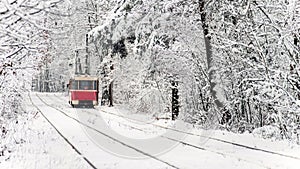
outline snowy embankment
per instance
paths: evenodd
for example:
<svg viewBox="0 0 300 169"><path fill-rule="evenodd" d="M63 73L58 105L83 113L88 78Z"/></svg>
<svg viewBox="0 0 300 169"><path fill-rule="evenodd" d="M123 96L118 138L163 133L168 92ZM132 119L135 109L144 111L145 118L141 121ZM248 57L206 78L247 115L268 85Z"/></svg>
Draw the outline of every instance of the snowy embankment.
<svg viewBox="0 0 300 169"><path fill-rule="evenodd" d="M210 169L221 168L232 169L236 168L251 169L267 168L282 169L298 169L300 164L300 147L285 141L277 141L267 140L257 137L252 134L237 134L216 130L205 131L194 126L188 125L183 139L178 139L174 134L183 128L177 128L174 122L163 120L155 120L132 114L128 114L120 109L105 107L98 107L95 109L73 109L68 105L65 97L60 94L38 94L39 98L34 94L32 97L34 102L45 115L55 126L59 131L82 155L80 155L59 135L40 113L36 114L37 111L33 109L29 102L27 102L30 112L28 120L24 119L24 130L18 130L15 136L24 140L21 144L12 144L12 152L0 158L0 168L43 168L47 169L54 168L92 168L84 159L83 157L87 158L97 168L107 168L111 169L128 168L150 168L148 169L172 168L171 166L184 169L205 168ZM171 149L157 156L152 154L152 150L129 141L129 139L146 140L156 136L162 145L165 143L174 144ZM115 146L117 151L121 149L134 153L144 152L143 159L136 160L113 155L112 151ZM98 132L102 132L112 137L118 138L118 141L125 143L128 147L101 134ZM162 134L169 127L177 131L170 135ZM107 129L111 129L120 135L114 135ZM145 121L147 123L138 123L133 119ZM111 151L108 152L103 145L109 146ZM48 105L44 104L41 100L47 100ZM134 151L130 146L134 147L140 151ZM65 111L65 115L57 110ZM84 127L84 123L92 128ZM96 139L100 138L100 142ZM149 155L147 159L145 155Z"/></svg>

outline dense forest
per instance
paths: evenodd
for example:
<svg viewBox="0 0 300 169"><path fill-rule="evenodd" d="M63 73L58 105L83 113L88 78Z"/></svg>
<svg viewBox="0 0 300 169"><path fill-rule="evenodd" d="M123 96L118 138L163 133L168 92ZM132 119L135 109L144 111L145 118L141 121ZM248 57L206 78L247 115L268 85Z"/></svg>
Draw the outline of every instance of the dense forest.
<svg viewBox="0 0 300 169"><path fill-rule="evenodd" d="M241 133L254 131L262 134L269 133L266 137L274 137L281 139L296 140L297 132L300 128L300 1L294 0L167 0L90 0L83 1L59 0L7 0L0 3L0 126L5 127L10 119L17 118L22 112L22 98L30 89L46 92L58 92L65 91L68 80L74 73L76 50L79 58L88 54L91 74L99 77L101 81L101 98L103 104L123 106L133 112L147 114L157 117L178 113L178 118L205 127L215 127Z"/></svg>

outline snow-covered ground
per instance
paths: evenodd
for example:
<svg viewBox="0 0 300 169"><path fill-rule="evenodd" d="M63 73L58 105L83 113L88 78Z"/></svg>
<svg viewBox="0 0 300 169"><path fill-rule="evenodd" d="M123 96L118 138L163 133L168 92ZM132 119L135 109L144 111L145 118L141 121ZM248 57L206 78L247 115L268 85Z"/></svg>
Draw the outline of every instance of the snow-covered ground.
<svg viewBox="0 0 300 169"><path fill-rule="evenodd" d="M83 168L88 168L88 166L85 162L59 135L40 113L37 113L37 110L33 107L28 99L26 101L26 106L28 113L28 118L23 118L19 119L19 128L16 128L16 133L10 138L5 138L11 143L8 148L12 153L5 152L5 156L0 158L0 169L52 169ZM16 144L15 140L23 140L21 144Z"/></svg>
<svg viewBox="0 0 300 169"><path fill-rule="evenodd" d="M228 169L241 168L246 169L259 168L298 169L300 164L300 147L285 141L279 141L265 140L261 138L253 136L253 134L237 134L216 130L204 130L182 123L178 121L174 122L166 120L153 120L148 117L144 117L140 115L129 114L121 109L106 107L96 107L96 109L73 109L67 104L66 97L62 94L40 94L32 93L31 96L33 102L43 113L61 134L58 133L40 113L36 114L37 110L32 106L28 98L27 103L28 111L30 112L28 121L24 120L24 130L19 130L16 134L25 141L21 144L14 144L11 152L0 158L0 168L10 169L11 168L46 168L44 169L70 168L74 169L81 168L106 168L110 169L129 168L147 168L152 169L173 168L192 169L197 168L206 169L224 168ZM46 104L41 100L48 101ZM61 137L62 134L65 138ZM88 164L89 161L92 165Z"/></svg>

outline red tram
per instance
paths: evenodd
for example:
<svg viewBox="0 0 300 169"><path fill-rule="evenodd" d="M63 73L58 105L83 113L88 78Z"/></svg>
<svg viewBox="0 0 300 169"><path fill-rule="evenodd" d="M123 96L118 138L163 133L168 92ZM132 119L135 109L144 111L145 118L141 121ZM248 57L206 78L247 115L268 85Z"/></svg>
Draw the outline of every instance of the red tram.
<svg viewBox="0 0 300 169"><path fill-rule="evenodd" d="M96 105L98 105L98 87L99 81L97 77L83 76L77 76L72 79L70 79L69 84L69 105L70 103L72 107L78 107L82 106L89 107L93 107Z"/></svg>

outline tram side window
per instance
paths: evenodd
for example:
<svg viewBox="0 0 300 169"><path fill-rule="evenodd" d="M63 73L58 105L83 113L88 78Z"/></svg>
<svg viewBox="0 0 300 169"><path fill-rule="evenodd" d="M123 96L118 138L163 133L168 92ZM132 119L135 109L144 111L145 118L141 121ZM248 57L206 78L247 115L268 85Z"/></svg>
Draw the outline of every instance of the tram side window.
<svg viewBox="0 0 300 169"><path fill-rule="evenodd" d="M77 80L73 80L72 82L71 80L71 84L70 89L72 89L77 90L78 88L78 81Z"/></svg>

